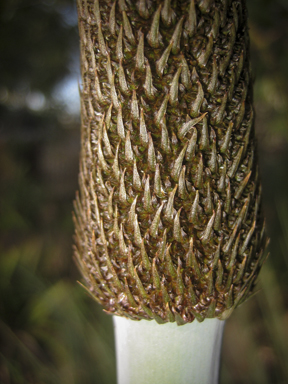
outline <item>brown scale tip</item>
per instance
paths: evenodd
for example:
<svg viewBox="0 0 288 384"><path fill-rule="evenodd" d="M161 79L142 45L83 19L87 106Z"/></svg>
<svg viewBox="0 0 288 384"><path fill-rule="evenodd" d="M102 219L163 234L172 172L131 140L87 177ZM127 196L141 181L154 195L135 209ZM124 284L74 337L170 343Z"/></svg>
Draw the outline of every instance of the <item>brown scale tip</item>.
<svg viewBox="0 0 288 384"><path fill-rule="evenodd" d="M175 322L180 325L213 317L226 319L236 307L250 296L264 259L267 241L261 209L261 186L259 182L253 124L252 88L249 67L249 42L245 1L196 0L166 1L78 0L82 80L81 92L82 142L79 179L79 190L75 202L75 258L85 281L87 291L103 306L106 312L135 319L155 319L158 323Z"/></svg>

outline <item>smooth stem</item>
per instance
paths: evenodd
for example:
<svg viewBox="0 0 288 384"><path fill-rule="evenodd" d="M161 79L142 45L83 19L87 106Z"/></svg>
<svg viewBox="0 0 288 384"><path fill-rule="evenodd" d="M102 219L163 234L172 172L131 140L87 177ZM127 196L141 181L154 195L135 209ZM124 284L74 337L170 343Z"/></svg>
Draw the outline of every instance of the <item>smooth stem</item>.
<svg viewBox="0 0 288 384"><path fill-rule="evenodd" d="M218 384L219 367L222 337L225 322L217 319L207 319L201 323L195 322L179 326L175 323L168 323L160 325L154 321L134 321L125 318L114 316L114 323L117 361L117 384Z"/></svg>

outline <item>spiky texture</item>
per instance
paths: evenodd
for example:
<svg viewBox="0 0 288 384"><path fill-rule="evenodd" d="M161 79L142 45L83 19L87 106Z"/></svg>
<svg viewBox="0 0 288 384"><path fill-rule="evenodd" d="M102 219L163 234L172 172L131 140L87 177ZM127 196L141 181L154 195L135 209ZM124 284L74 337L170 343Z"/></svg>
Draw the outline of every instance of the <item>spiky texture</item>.
<svg viewBox="0 0 288 384"><path fill-rule="evenodd" d="M79 183L81 191L75 202L76 247L75 254L89 291L107 312L136 319L154 319L160 323L174 321L180 324L215 317L225 319L232 310L250 295L263 262L266 239L264 222L260 212L261 194L255 152L246 5L243 0L141 0L137 1L127 0L78 0L82 76L83 84L81 89L82 143Z"/></svg>

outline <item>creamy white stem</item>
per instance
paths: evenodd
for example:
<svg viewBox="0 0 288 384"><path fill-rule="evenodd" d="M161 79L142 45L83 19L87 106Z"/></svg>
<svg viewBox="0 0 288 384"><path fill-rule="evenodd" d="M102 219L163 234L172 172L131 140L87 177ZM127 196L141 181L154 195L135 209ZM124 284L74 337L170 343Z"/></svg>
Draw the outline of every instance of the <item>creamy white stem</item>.
<svg viewBox="0 0 288 384"><path fill-rule="evenodd" d="M217 319L207 319L201 323L195 322L179 326L175 323L168 323L160 325L154 321L135 321L120 317L114 316L114 324L117 362L117 379L118 384L212 384L218 384L220 354L223 331L225 322Z"/></svg>

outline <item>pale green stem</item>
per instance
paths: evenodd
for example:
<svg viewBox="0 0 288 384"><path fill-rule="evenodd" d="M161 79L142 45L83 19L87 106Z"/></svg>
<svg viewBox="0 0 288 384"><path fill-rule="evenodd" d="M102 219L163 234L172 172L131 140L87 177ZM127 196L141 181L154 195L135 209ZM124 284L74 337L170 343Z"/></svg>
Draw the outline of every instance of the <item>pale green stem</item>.
<svg viewBox="0 0 288 384"><path fill-rule="evenodd" d="M114 316L114 324L116 348L118 384L218 384L218 379L222 337L225 322L217 319L207 319L201 323L195 322L179 326L175 323L158 324L154 321L133 321L129 319Z"/></svg>

